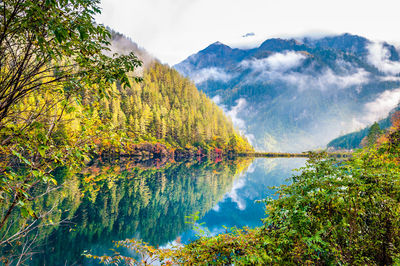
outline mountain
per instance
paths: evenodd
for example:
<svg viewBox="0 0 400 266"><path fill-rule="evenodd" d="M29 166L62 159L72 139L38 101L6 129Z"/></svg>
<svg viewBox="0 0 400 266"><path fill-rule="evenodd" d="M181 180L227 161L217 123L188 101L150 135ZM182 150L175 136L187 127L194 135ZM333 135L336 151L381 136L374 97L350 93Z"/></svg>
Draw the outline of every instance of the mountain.
<svg viewBox="0 0 400 266"><path fill-rule="evenodd" d="M323 147L331 140L338 136L364 127L386 116L397 104L400 99L400 64L398 48L387 43L377 43L356 35L344 34L316 39L309 38L295 39L283 39L275 38L264 41L259 47L251 49L233 48L219 42L214 43L174 66L181 74L193 80L195 84L225 110L235 124L252 142L257 149L272 151L301 151Z"/></svg>
<svg viewBox="0 0 400 266"><path fill-rule="evenodd" d="M129 141L134 143L147 142L155 142L164 143L175 148L186 148L197 147L208 150L212 148L233 149L237 151L243 151L252 149L248 143L235 129L230 119L226 117L221 109L203 93L198 90L190 80L182 76L175 70L166 65L162 64L145 50L123 35L112 31L111 49L113 52L126 53L133 51L143 63L143 67L139 71L143 79L142 83L132 83L131 88L121 88L117 83L112 89L114 93L110 99L104 98L99 103L98 117L94 117L93 120L104 120L100 123L110 123L112 132L121 137L126 136ZM108 138L106 137L107 146L108 144Z"/></svg>
<svg viewBox="0 0 400 266"><path fill-rule="evenodd" d="M58 144L77 145L83 146L82 143L88 143L93 153L101 155L117 154L128 155L147 155L151 153L164 154L178 150L183 154L192 153L196 151L205 152L221 149L225 151L243 152L252 150L251 146L235 129L231 121L216 104L203 93L198 90L192 82L170 67L161 63L132 41L119 33L112 32L111 47L111 53L128 53L132 51L143 61L143 65L135 74L141 76L142 82L138 83L131 79L129 87L123 87L115 82L109 89L109 94L102 98L94 90L83 90L77 98L71 100L71 105L54 128L53 141ZM46 102L46 95L39 93L23 99L16 107L16 111L24 110L25 106L40 106ZM43 123L48 123L54 118L50 112L42 117ZM58 101L56 110L63 110L62 101ZM95 89L97 84L92 84Z"/></svg>

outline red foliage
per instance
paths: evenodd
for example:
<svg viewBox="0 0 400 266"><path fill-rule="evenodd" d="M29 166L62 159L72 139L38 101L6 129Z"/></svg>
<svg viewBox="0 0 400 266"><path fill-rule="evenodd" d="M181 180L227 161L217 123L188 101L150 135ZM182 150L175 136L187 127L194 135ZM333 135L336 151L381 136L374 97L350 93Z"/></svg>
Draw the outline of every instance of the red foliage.
<svg viewBox="0 0 400 266"><path fill-rule="evenodd" d="M222 149L216 148L215 147L215 152L216 154L221 155L222 153Z"/></svg>
<svg viewBox="0 0 400 266"><path fill-rule="evenodd" d="M158 142L155 146L155 153L160 153L161 152L161 148L159 143Z"/></svg>

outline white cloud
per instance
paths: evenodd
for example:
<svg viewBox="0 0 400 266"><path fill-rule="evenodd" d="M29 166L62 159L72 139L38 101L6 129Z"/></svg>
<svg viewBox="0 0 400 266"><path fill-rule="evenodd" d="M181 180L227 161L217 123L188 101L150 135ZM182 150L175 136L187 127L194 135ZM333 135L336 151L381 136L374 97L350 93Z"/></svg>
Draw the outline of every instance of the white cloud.
<svg viewBox="0 0 400 266"><path fill-rule="evenodd" d="M246 183L246 181L244 178L240 178L235 180L231 191L225 195L225 198L229 198L234 202L237 204L239 210L243 210L246 208L246 204L245 200L241 197L239 196L238 191L240 189L244 187Z"/></svg>
<svg viewBox="0 0 400 266"><path fill-rule="evenodd" d="M236 100L236 105L234 106L229 110L224 109L225 114L229 117L230 117L234 125L247 139L251 145L254 145L255 141L255 137L253 134L247 133L247 127L245 122L243 119L239 118L239 114L243 113L246 109L247 107L247 103L245 99L243 98L238 98L240 99Z"/></svg>
<svg viewBox="0 0 400 266"><path fill-rule="evenodd" d="M197 84L203 83L204 82L208 80L222 81L225 82L229 81L232 77L232 75L228 74L222 69L214 67L210 67L212 68L205 68L198 71L194 72L190 75L193 81Z"/></svg>
<svg viewBox="0 0 400 266"><path fill-rule="evenodd" d="M326 68L322 73L315 73L315 71L311 69L302 71L301 73L290 70L301 65L303 61L307 56L305 54L297 52L290 51L283 53L276 53L266 58L253 60L247 60L243 61L238 65L246 69L250 69L256 74L256 78L251 78L244 82L249 83L268 81L281 81L296 87L301 91L309 89L315 89L324 90L336 88L342 89L357 85L361 85L367 83L369 80L369 73L361 68L356 68L349 63L339 59L336 64L341 70L348 73L341 75L335 74L330 68Z"/></svg>
<svg viewBox="0 0 400 266"><path fill-rule="evenodd" d="M220 95L218 95L214 96L211 100L215 102L214 103L218 105L222 103L221 102L222 100Z"/></svg>
<svg viewBox="0 0 400 266"><path fill-rule="evenodd" d="M298 78L301 80L301 88L305 89L310 87L317 88L324 90L328 88L338 88L342 89L357 85L361 85L366 83L370 80L368 79L369 73L362 69L358 68L355 73L350 73L346 75L338 75L334 73L331 69L327 69L320 75L300 75L300 77L295 76L293 80L293 84L296 84Z"/></svg>
<svg viewBox="0 0 400 266"><path fill-rule="evenodd" d="M246 174L250 173L254 173L254 172L256 168L256 164L253 162L255 161L253 161L248 168L246 172Z"/></svg>
<svg viewBox="0 0 400 266"><path fill-rule="evenodd" d="M365 105L366 115L363 119L369 124L379 120L387 116L391 110L395 108L399 104L400 100L400 88L393 90L387 90L382 93L378 96L376 100L370 102Z"/></svg>
<svg viewBox="0 0 400 266"><path fill-rule="evenodd" d="M263 71L267 70L276 71L285 71L295 67L299 66L306 57L304 54L291 51L283 53L276 53L266 58L253 60L245 60L239 65L245 68L250 68L255 71Z"/></svg>
<svg viewBox="0 0 400 266"><path fill-rule="evenodd" d="M246 125L244 120L240 118L239 117L239 113L240 113L244 112L247 105L247 103L245 99L244 98L240 98L234 102L237 104L233 106L229 109L224 104L223 106L221 96L217 95L212 98L212 99L224 112L232 121L235 127L239 129L242 133L246 131Z"/></svg>
<svg viewBox="0 0 400 266"><path fill-rule="evenodd" d="M384 47L382 43L378 43L376 42L368 45L368 49L369 53L368 57L368 61L376 67L381 71L387 74L390 74L394 75L400 73L400 62L390 60L390 53L388 49Z"/></svg>
<svg viewBox="0 0 400 266"><path fill-rule="evenodd" d="M239 114L244 113L247 107L247 103L245 99L241 98L235 101L235 105L230 108L232 109L228 109L227 106L223 105L221 96L217 95L212 98L212 99L224 112L232 121L233 125L237 128L242 135L243 133L252 146L255 142L255 136L252 134L247 133L247 127L245 122L243 119L239 118Z"/></svg>
<svg viewBox="0 0 400 266"><path fill-rule="evenodd" d="M292 86L297 87L299 91L302 91L312 89L318 89L322 91L330 89L344 89L353 86L362 85L369 82L369 73L361 68L353 69L344 75L335 74L330 68L326 68L323 72L319 74L312 71L295 72L291 71L284 73L280 71L268 70L260 71L254 79L250 79L245 82L250 83L268 81L279 81L287 83ZM257 72L261 70L260 63L251 69Z"/></svg>
<svg viewBox="0 0 400 266"><path fill-rule="evenodd" d="M238 129L244 131L246 128L245 121L242 119L238 117L239 113L243 112L246 107L247 103L245 99L243 98L239 98L241 99L236 100L236 105L231 108L230 110L226 110L225 112L232 120L232 121L237 128L238 126Z"/></svg>
<svg viewBox="0 0 400 266"><path fill-rule="evenodd" d="M396 82L400 81L400 77L394 76L387 76L379 78L383 81L392 81Z"/></svg>
<svg viewBox="0 0 400 266"><path fill-rule="evenodd" d="M211 209L214 210L215 212L219 212L220 210L219 202Z"/></svg>
<svg viewBox="0 0 400 266"><path fill-rule="evenodd" d="M239 0L235 1L227 0L141 0L101 0L102 15L97 16L97 22L106 24L119 31L128 35L161 60L172 65L181 61L191 54L218 40L224 43L228 43L241 37L245 32L255 32L259 38L263 40L272 37L299 36L309 32L336 33L348 32L368 37L387 41L400 39L396 25L400 25L400 17L398 13L400 1L396 0L386 0L380 3L374 0L354 1L342 0L332 1L310 0L306 2L289 0L274 1L256 0ZM275 25L269 27L265 25Z"/></svg>

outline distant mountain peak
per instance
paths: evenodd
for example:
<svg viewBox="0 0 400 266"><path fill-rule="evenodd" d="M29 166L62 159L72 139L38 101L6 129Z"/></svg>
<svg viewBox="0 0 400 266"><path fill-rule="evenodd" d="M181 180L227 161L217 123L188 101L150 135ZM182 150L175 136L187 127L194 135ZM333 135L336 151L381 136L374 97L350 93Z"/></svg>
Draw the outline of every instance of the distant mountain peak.
<svg viewBox="0 0 400 266"><path fill-rule="evenodd" d="M303 43L312 47L321 48L327 48L339 50L357 55L358 56L363 56L367 55L368 51L367 50L367 46L370 42L369 40L361 36L355 35L348 33L344 33L344 34L329 36L324 37L315 39L307 37L303 39Z"/></svg>
<svg viewBox="0 0 400 266"><path fill-rule="evenodd" d="M258 49L260 50L264 50L277 52L285 50L304 50L305 46L301 43L293 39L292 39L270 38L272 39L268 39L262 43Z"/></svg>
<svg viewBox="0 0 400 266"><path fill-rule="evenodd" d="M243 38L251 37L255 36L255 33L254 32L251 32L247 33L241 36Z"/></svg>
<svg viewBox="0 0 400 266"><path fill-rule="evenodd" d="M217 41L213 43L203 50L222 49L227 49L231 50L233 49L229 46L219 41Z"/></svg>
<svg viewBox="0 0 400 266"><path fill-rule="evenodd" d="M218 41L213 43L204 49L205 50L200 51L200 53L215 54L223 54L230 53L233 49L227 45L224 44Z"/></svg>
<svg viewBox="0 0 400 266"><path fill-rule="evenodd" d="M217 41L212 44L213 45L225 45L219 41Z"/></svg>

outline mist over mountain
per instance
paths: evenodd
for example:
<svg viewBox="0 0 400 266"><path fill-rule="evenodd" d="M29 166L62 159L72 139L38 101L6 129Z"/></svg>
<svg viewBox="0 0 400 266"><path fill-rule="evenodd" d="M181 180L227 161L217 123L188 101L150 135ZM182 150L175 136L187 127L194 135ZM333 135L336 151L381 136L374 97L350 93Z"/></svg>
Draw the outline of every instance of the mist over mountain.
<svg viewBox="0 0 400 266"><path fill-rule="evenodd" d="M219 42L214 43L178 64L174 66L180 73L191 78L201 90L214 99L232 119L238 128L248 136L257 149L272 151L301 151L325 146L331 140L340 135L360 129L387 116L400 100L400 63L399 48L387 43L377 43L356 35L345 34L321 38L283 39L268 39L257 48L249 49L232 48Z"/></svg>
<svg viewBox="0 0 400 266"><path fill-rule="evenodd" d="M357 131L349 133L334 139L327 144L327 147L336 150L345 150L358 149L363 147L363 142L365 138L369 135L371 130L374 126L369 126ZM390 112L388 116L376 122L379 126L380 129L384 131L389 129L392 125L392 117L396 112L400 111L400 104Z"/></svg>
<svg viewBox="0 0 400 266"><path fill-rule="evenodd" d="M111 32L110 49L108 52L110 56L115 53L122 54L128 54L132 51L142 62L142 66L137 68L135 71L136 75L142 76L145 69L151 67L153 63L160 61L152 55L144 48L139 46L138 44L128 37L118 32L117 32L110 28L107 29Z"/></svg>

